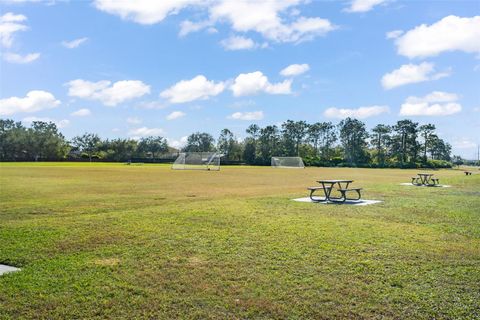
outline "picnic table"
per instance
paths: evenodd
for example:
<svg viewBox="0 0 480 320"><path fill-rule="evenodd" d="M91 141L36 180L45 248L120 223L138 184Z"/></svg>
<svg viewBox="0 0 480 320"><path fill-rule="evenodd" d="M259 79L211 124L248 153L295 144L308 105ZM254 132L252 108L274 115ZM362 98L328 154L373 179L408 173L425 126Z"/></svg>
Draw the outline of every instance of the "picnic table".
<svg viewBox="0 0 480 320"><path fill-rule="evenodd" d="M412 184L419 186L434 186L439 183L439 179L437 178L433 178L434 174L430 173L417 173L417 177L412 177Z"/></svg>
<svg viewBox="0 0 480 320"><path fill-rule="evenodd" d="M360 200L361 196L360 192L361 188L349 188L349 186L354 180L318 180L317 182L322 186L309 187L308 189L310 192L310 199L315 202L337 202L342 203L348 200ZM348 198L346 193L351 191L357 192L357 198ZM323 190L324 198L314 197L314 193L319 190ZM341 196L337 197L332 196L332 191L334 190L340 191ZM336 189L335 186L339 186Z"/></svg>

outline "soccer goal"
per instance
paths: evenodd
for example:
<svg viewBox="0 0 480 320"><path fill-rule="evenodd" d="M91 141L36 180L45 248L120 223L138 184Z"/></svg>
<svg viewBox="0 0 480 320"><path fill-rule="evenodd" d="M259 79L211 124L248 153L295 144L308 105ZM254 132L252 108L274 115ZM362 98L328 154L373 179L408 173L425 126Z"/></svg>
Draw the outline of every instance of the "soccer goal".
<svg viewBox="0 0 480 320"><path fill-rule="evenodd" d="M274 168L305 168L303 161L301 157L272 157L271 160L271 166Z"/></svg>
<svg viewBox="0 0 480 320"><path fill-rule="evenodd" d="M171 169L180 170L209 170L216 171L220 170L220 159L222 155L214 152L186 152L182 153L179 153L179 155L173 164Z"/></svg>

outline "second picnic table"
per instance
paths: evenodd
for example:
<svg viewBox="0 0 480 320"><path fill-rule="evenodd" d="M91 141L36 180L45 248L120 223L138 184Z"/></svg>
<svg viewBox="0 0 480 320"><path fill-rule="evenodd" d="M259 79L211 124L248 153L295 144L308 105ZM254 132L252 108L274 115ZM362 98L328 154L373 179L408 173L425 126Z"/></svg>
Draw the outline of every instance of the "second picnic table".
<svg viewBox="0 0 480 320"><path fill-rule="evenodd" d="M336 202L344 202L347 200L360 200L361 196L360 192L361 188L348 188L353 181L354 180L318 180L317 182L323 186L319 187L309 187L308 190L310 190L310 199L313 201L322 201L329 202L327 201ZM340 191L341 195L340 197L332 197L331 195L333 188L334 190L335 185L339 185L338 186L337 190ZM314 192L318 190L323 190L324 194L324 199L313 197ZM359 196L356 198L347 198L346 193L349 191L356 191Z"/></svg>

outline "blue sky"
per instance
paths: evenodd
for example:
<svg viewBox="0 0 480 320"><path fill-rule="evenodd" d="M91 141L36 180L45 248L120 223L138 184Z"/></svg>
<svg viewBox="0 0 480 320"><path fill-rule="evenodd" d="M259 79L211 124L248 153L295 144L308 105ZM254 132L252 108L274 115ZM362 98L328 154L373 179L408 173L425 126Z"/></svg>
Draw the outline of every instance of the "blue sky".
<svg viewBox="0 0 480 320"><path fill-rule="evenodd" d="M229 128L240 138L245 136L244 130L251 122L260 125L277 124L288 119L337 122L347 116L359 117L370 128L379 123L393 124L404 117L422 123L435 123L440 136L452 144L456 154L475 159L480 127L480 1L384 1L380 0L324 1L283 0L253 1L214 0L154 1L101 0L91 1L46 1L0 0L0 81L0 117L26 121L41 119L56 121L67 138L86 132L94 132L105 138L161 135L168 138L172 145L179 146L187 135L195 131L206 131L217 137L221 129Z"/></svg>

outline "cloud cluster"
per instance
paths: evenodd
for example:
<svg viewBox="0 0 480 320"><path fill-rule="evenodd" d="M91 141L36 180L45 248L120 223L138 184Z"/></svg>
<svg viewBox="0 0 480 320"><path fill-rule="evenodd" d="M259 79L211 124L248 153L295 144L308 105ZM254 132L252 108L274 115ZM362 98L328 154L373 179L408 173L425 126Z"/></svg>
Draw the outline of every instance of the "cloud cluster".
<svg viewBox="0 0 480 320"><path fill-rule="evenodd" d="M281 82L273 84L269 82L268 78L260 71L256 71L254 72L241 74L236 77L233 83L230 88L233 93L234 97L253 95L257 94L262 92L270 94L291 94L291 80L285 80Z"/></svg>
<svg viewBox="0 0 480 320"><path fill-rule="evenodd" d="M27 17L20 14L16 14L9 12L1 16L0 17L0 45L5 48L9 48L12 46L15 34L20 31L25 31L29 29L24 23L27 19ZM32 53L24 55L10 52L2 53L3 58L6 62L20 64L25 64L30 63L36 60L40 57L40 53Z"/></svg>
<svg viewBox="0 0 480 320"><path fill-rule="evenodd" d="M360 119L368 118L373 116L377 116L381 114L389 112L389 106L366 106L364 107L360 107L356 109L336 108L329 108L325 110L324 115L329 118L334 118L343 119L348 117Z"/></svg>
<svg viewBox="0 0 480 320"><path fill-rule="evenodd" d="M139 139L143 137L152 136L157 136L162 135L164 134L164 130L160 128L156 128L140 127L141 128L136 128L129 131L128 135L134 139Z"/></svg>
<svg viewBox="0 0 480 320"><path fill-rule="evenodd" d="M281 70L280 73L283 76L288 77L292 77L297 76L306 72L310 69L309 65L307 64L292 64Z"/></svg>
<svg viewBox="0 0 480 320"><path fill-rule="evenodd" d="M220 42L223 47L228 51L241 50L253 49L257 47L258 46L252 39L243 37L244 36L232 36L226 39L225 39Z"/></svg>
<svg viewBox="0 0 480 320"><path fill-rule="evenodd" d="M390 31L386 33L386 39L395 39L402 35L405 32L402 30L392 30L394 31Z"/></svg>
<svg viewBox="0 0 480 320"><path fill-rule="evenodd" d="M24 64L30 63L36 60L40 57L40 53L32 53L24 55L8 52L3 54L3 59L9 63Z"/></svg>
<svg viewBox="0 0 480 320"><path fill-rule="evenodd" d="M228 117L229 119L240 120L253 121L258 120L262 120L264 117L263 111L254 111L252 112L236 112L231 115Z"/></svg>
<svg viewBox="0 0 480 320"><path fill-rule="evenodd" d="M233 81L216 82L209 80L203 75L199 75L189 80L182 80L160 93L160 97L167 99L171 104L184 103L199 100L205 100L218 95L223 92L226 88L230 89L235 97L248 96L264 93L276 95L279 94L292 94L291 88L292 80L288 79L277 83L271 83L268 78L260 70L255 72L239 74Z"/></svg>
<svg viewBox="0 0 480 320"><path fill-rule="evenodd" d="M299 0L269 1L256 1L252 0L240 1L224 0L222 1L216 1L209 7L210 21L217 22L227 22L234 31L244 33L253 31L259 33L266 39L275 42L297 42L311 39L317 36L326 34L336 28L329 20L316 17L312 18L308 18L301 16L292 21L284 21L281 14L303 2Z"/></svg>
<svg viewBox="0 0 480 320"><path fill-rule="evenodd" d="M168 139L167 137L168 145L170 146L177 149L181 149L187 144L188 140L188 136L183 136L178 140L172 139Z"/></svg>
<svg viewBox="0 0 480 320"><path fill-rule="evenodd" d="M351 1L350 6L344 11L356 13L363 12L367 12L373 9L373 7L374 7L383 3L387 1L385 0L355 0Z"/></svg>
<svg viewBox="0 0 480 320"><path fill-rule="evenodd" d="M105 80L96 82L92 82L80 79L76 79L67 83L69 96L93 100L97 100L108 106L115 106L119 104L142 96L146 94L150 93L150 86L149 86L138 80L125 80L116 82L112 84L111 81Z"/></svg>
<svg viewBox="0 0 480 320"><path fill-rule="evenodd" d="M168 115L167 115L166 119L169 120L173 120L178 119L185 116L187 114L181 111L174 111L172 112Z"/></svg>
<svg viewBox="0 0 480 320"><path fill-rule="evenodd" d="M391 89L400 86L412 83L417 83L432 80L436 80L448 76L450 72L442 72L436 73L435 68L433 63L424 62L419 64L409 64L403 65L399 68L391 72L384 75L381 80L382 86L386 89Z"/></svg>
<svg viewBox="0 0 480 320"><path fill-rule="evenodd" d="M91 111L90 110L86 108L81 108L83 109L80 109L71 113L70 115L72 116L79 117L83 117L91 115Z"/></svg>
<svg viewBox="0 0 480 320"><path fill-rule="evenodd" d="M454 51L461 51L469 53L480 53L480 16L475 16L470 18L466 18L450 15L431 25L422 24L407 32L395 40L397 48L397 52L401 55L411 58L435 56L443 52Z"/></svg>
<svg viewBox="0 0 480 320"><path fill-rule="evenodd" d="M0 42L2 46L8 48L12 45L15 33L26 30L29 28L22 23L27 20L26 16L20 14L16 14L9 12L1 16L0 17Z"/></svg>
<svg viewBox="0 0 480 320"><path fill-rule="evenodd" d="M125 0L121 1L115 0L95 0L94 4L96 8L102 11L119 16L123 19L133 21L140 24L150 25L158 23L164 20L169 15L173 15L178 13L183 9L189 6L197 5L201 3L201 1L195 0L178 0L162 1L140 0Z"/></svg>
<svg viewBox="0 0 480 320"><path fill-rule="evenodd" d="M73 49L78 47L82 44L86 42L88 39L87 37L83 37L83 38L76 39L71 41L63 41L62 44L65 47L69 49Z"/></svg>
<svg viewBox="0 0 480 320"><path fill-rule="evenodd" d="M208 1L194 0L168 1L134 0L117 1L113 0L94 0L96 8L105 12L119 16L123 19L129 20L142 24L153 24L161 22L169 15L177 14L182 10L189 8L197 9L206 14L206 19L197 22L187 21L182 21L180 35L184 36L189 33L212 27L219 23L228 23L234 31L239 33L256 32L269 41L278 42L298 42L312 39L330 32L336 28L329 20L316 17L306 17L288 14L292 10L297 10L296 7L305 2L301 0L262 1L250 0L237 1L233 0L212 0Z"/></svg>
<svg viewBox="0 0 480 320"><path fill-rule="evenodd" d="M438 91L435 91L423 97L409 96L401 106L400 115L405 116L445 116L454 114L459 112L462 110L462 106L457 101L459 98L457 94Z"/></svg>
<svg viewBox="0 0 480 320"><path fill-rule="evenodd" d="M222 81L217 83L210 81L203 75L199 75L189 80L183 80L178 82L171 87L161 92L160 96L166 99L172 103L183 103L192 101L197 100L205 100L209 98L217 95L221 93L225 89L225 85Z"/></svg>
<svg viewBox="0 0 480 320"><path fill-rule="evenodd" d="M30 113L48 109L54 108L59 106L61 102L54 97L54 95L49 92L40 90L35 90L28 92L26 96L22 98L18 97L12 97L0 100L0 115L5 116L12 115L16 113Z"/></svg>

